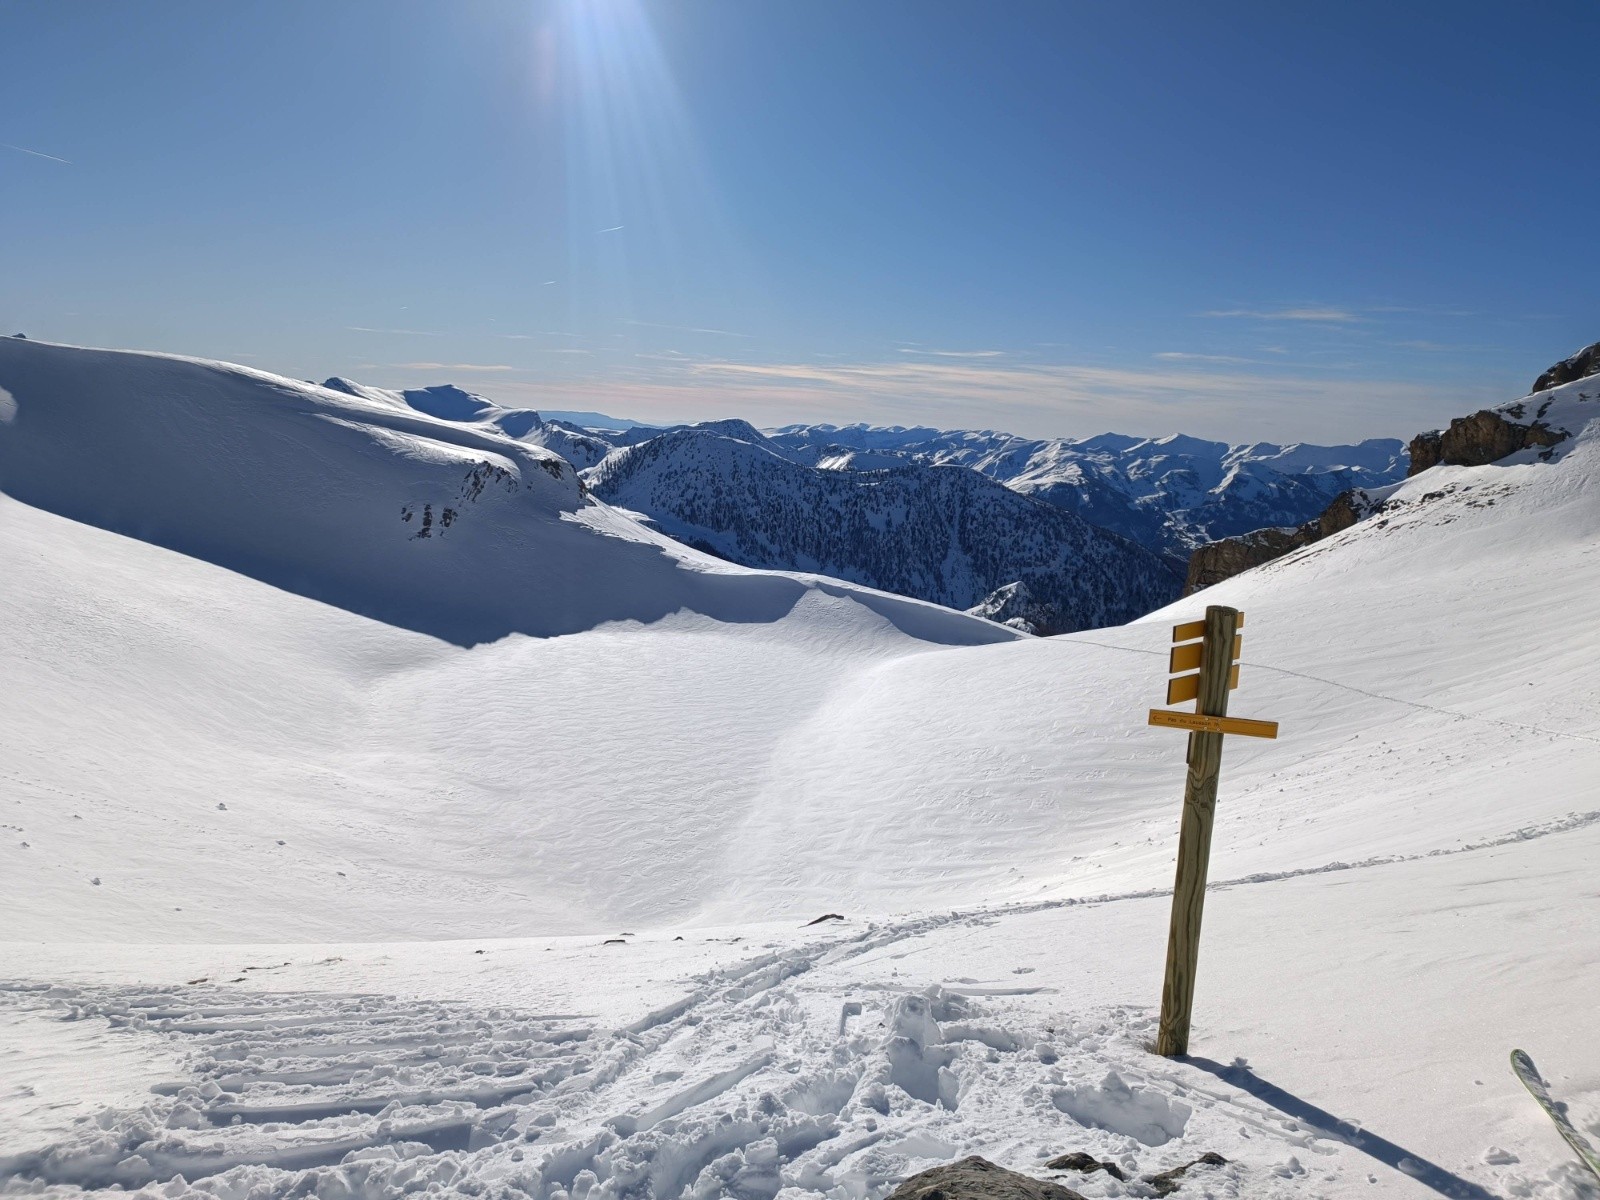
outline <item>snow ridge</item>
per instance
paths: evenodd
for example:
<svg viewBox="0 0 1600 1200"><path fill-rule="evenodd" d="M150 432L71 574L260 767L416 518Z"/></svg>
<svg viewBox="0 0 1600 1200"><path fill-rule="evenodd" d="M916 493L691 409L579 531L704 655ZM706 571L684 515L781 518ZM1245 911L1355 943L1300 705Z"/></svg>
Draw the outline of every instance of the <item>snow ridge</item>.
<svg viewBox="0 0 1600 1200"><path fill-rule="evenodd" d="M165 355L84 349L10 338L0 340L0 387L8 399L0 418L0 490L30 506L140 539L357 613L466 646L511 635L556 636L614 621L655 621L685 609L724 621L775 622L816 582L732 569L660 536L593 500L569 461L536 442L566 437L533 414L499 409L483 398L450 386L396 394L335 380L325 388L223 363ZM908 601L844 587L866 608L921 637L971 644L1008 636L989 624Z"/></svg>

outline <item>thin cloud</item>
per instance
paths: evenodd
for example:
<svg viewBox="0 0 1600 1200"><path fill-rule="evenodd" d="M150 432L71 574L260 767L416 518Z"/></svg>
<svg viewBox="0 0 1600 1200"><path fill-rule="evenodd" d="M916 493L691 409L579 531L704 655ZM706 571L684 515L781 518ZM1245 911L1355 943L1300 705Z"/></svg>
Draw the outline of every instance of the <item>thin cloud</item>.
<svg viewBox="0 0 1600 1200"><path fill-rule="evenodd" d="M620 231L624 229L625 225L618 225L598 230L597 232L602 234L607 233Z"/></svg>
<svg viewBox="0 0 1600 1200"><path fill-rule="evenodd" d="M411 336L444 336L440 331L426 331L410 329L350 326L345 328L350 331L377 334Z"/></svg>
<svg viewBox="0 0 1600 1200"><path fill-rule="evenodd" d="M493 364L419 362L389 364L389 365L409 370L427 371L440 370L467 372L484 372L489 373L512 372L522 369L511 365Z"/></svg>
<svg viewBox="0 0 1600 1200"><path fill-rule="evenodd" d="M948 358L971 359L981 359L1003 357L1005 352L997 350L961 351L902 348L897 352L904 354L936 356Z"/></svg>
<svg viewBox="0 0 1600 1200"><path fill-rule="evenodd" d="M1088 434L1109 428L1145 436L1180 432L1233 439L1341 441L1353 437L1404 436L1463 411L1462 406L1489 402L1504 389L1491 381L1429 385L1389 379L1339 379L1179 367L1139 369L1069 365L1014 365L900 361L851 365L812 363L761 364L699 361L685 368L689 376L681 385L660 380L657 386L677 403L722 404L712 396L742 397L746 407L812 414L817 419L875 420L896 423L936 423L948 428L1006 428L1032 435Z"/></svg>
<svg viewBox="0 0 1600 1200"><path fill-rule="evenodd" d="M1154 353L1153 357L1158 360L1171 361L1205 362L1223 364L1257 364L1258 360L1234 356L1172 351Z"/></svg>
<svg viewBox="0 0 1600 1200"><path fill-rule="evenodd" d="M67 165L74 165L72 161L43 152L7 143L0 143L0 147Z"/></svg>
<svg viewBox="0 0 1600 1200"><path fill-rule="evenodd" d="M1297 307L1275 310L1254 310L1244 309L1212 310L1204 312L1202 316L1212 318L1239 318L1327 323L1358 323L1365 319L1357 313L1346 309L1330 307Z"/></svg>
<svg viewBox="0 0 1600 1200"><path fill-rule="evenodd" d="M746 339L751 338L753 335L715 328L699 327L687 327L628 319L621 323L637 327L659 329L680 332L722 336Z"/></svg>
<svg viewBox="0 0 1600 1200"><path fill-rule="evenodd" d="M1370 306L1365 311L1390 314L1412 314L1430 316L1464 318L1480 316L1474 311L1423 306L1385 305L1383 306Z"/></svg>

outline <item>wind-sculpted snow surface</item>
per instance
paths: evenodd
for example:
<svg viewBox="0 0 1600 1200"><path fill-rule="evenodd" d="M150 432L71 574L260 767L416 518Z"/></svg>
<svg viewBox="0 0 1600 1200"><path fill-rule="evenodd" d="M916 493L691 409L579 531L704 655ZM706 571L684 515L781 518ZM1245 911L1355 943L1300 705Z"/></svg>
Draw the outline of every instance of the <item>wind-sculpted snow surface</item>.
<svg viewBox="0 0 1600 1200"><path fill-rule="evenodd" d="M1407 470L1404 445L1395 439L1374 439L1346 446L1228 444L1179 435L1146 439L1111 433L1083 439L1034 440L994 431L941 431L928 428L798 425L772 431L773 443L801 460L836 469L870 469L893 456L908 464L955 464L969 467L1020 492L1073 512L1091 523L1119 533L1182 564L1197 544L1269 526L1297 525L1317 515L1338 494L1353 487L1377 487L1400 480Z"/></svg>
<svg viewBox="0 0 1600 1200"><path fill-rule="evenodd" d="M1142 1178L1216 1151L1229 1161L1186 1175L1179 1196L1591 1200L1560 1139L1505 1066L1510 1045L1530 1050L1584 1129L1600 1120L1593 1027L1596 988L1600 635L1591 614L1600 582L1600 388L1582 381L1523 403L1568 438L1480 467L1434 467L1392 489L1381 511L1309 547L1123 628L953 648L906 632L910 612L944 630L997 627L840 583L754 574L657 541L514 452L518 491L445 524L433 492L381 506L410 550L445 547L480 514L524 505L517 523L574 525L581 585L615 540L689 574L777 580L799 592L774 621L722 621L697 608L550 637L464 645L368 617L103 527L117 494L150 507L169 543L187 504L239 513L231 470L264 458L320 499L360 470L364 489L404 473L380 431L411 431L432 447L437 419L377 403L322 407L319 391L234 371L212 396L297 450L230 451L220 417L204 426L223 446L212 475L148 448L156 434L202 450L180 409L138 426L115 411L131 395L74 375L57 391L112 398L36 425L45 381L6 358L0 434L49 461L0 450L40 500L81 496L88 523L0 496L0 906L8 916L0 1032L0 1191L68 1197L120 1185L151 1199L381 1198L416 1192L488 1196L880 1200L910 1173L972 1153L1040 1177L1057 1156L1079 1151L1124 1173L1055 1176L1092 1200L1151 1194ZM1279 741L1229 740L1224 759L1190 1061L1151 1057L1184 764L1182 737L1144 724L1166 676L1169 628L1215 601L1248 612L1235 714L1280 720ZM166 476L136 476L95 439L131 440ZM418 470L488 504L502 480ZM486 432L436 435L481 460ZM448 560L462 588L493 564ZM52 1116L63 1094L84 1117ZM83 1102L107 1075L106 1104Z"/></svg>
<svg viewBox="0 0 1600 1200"><path fill-rule="evenodd" d="M979 605L999 589L1024 584L1041 619L1029 624L1031 631L1054 633L1121 623L1176 598L1178 581L1156 555L1057 508L1028 498L965 468L916 466L869 472L823 470L791 462L767 439L740 421L670 431L612 454L585 476L595 492L614 504L649 515L666 533L747 566L815 571L965 610Z"/></svg>
<svg viewBox="0 0 1600 1200"><path fill-rule="evenodd" d="M569 462L488 420L480 425L465 419L497 411L479 397L450 387L405 395L348 385L325 389L226 364L159 355L90 350L6 338L0 342L0 387L9 398L0 433L0 490L26 504L171 549L363 615L466 645L515 633L546 636L574 633L611 621L654 621L684 609L729 622L773 622L789 611L812 584L795 578L732 571L593 503ZM968 645L1006 636L979 622L891 598L854 593L868 606L921 636Z"/></svg>

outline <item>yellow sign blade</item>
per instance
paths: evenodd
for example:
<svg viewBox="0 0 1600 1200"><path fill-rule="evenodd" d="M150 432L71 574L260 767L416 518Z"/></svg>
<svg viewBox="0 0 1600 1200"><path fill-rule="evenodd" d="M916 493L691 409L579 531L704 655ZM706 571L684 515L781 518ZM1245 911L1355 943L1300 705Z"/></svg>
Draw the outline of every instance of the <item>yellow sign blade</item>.
<svg viewBox="0 0 1600 1200"><path fill-rule="evenodd" d="M1203 638L1205 629L1205 622L1201 620L1179 624L1173 627L1172 642L1177 643ZM1241 611L1237 617L1236 628L1242 628L1245 623L1245 614Z"/></svg>
<svg viewBox="0 0 1600 1200"><path fill-rule="evenodd" d="M1152 708L1149 712L1148 724L1152 726L1178 729L1194 732L1233 734L1271 739L1276 739L1278 731L1278 722L1229 717L1218 717Z"/></svg>
<svg viewBox="0 0 1600 1200"><path fill-rule="evenodd" d="M1177 676L1169 680L1166 701L1169 705L1198 699L1199 689L1199 673L1195 673ZM1230 690L1238 688L1240 665L1234 664L1230 671L1228 686Z"/></svg>
<svg viewBox="0 0 1600 1200"><path fill-rule="evenodd" d="M1203 642L1194 642L1177 646L1171 650L1169 660L1169 672L1175 674L1186 671L1196 670L1200 667ZM1233 646L1232 659L1237 661L1242 651L1242 635L1236 635Z"/></svg>

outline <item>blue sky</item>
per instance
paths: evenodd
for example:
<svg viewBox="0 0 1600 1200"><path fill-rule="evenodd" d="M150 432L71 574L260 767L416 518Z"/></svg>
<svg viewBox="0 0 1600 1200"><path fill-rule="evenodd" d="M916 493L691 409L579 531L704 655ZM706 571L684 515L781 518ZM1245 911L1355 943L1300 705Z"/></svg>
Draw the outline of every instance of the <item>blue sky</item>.
<svg viewBox="0 0 1600 1200"><path fill-rule="evenodd" d="M1034 435L1185 432L1234 440L1337 440L1409 434L1523 391L1543 366L1600 335L1600 164L1591 150L1597 105L1580 50L1600 38L1600 6L1575 4L1006 3L867 0L290 0L120 5L0 0L0 326L45 339L200 354L316 380L335 373L390 387L453 381L508 403L668 420L744 415L760 424L818 420L1003 428Z"/></svg>

